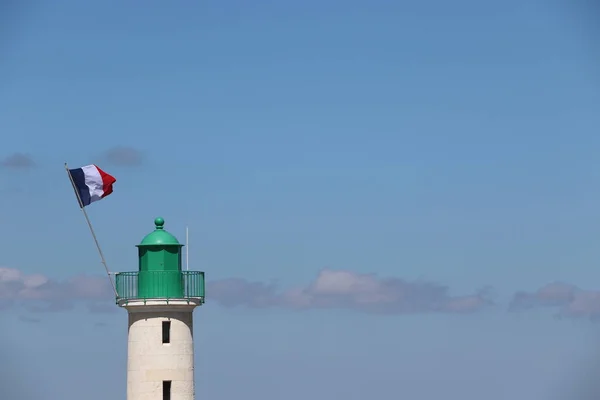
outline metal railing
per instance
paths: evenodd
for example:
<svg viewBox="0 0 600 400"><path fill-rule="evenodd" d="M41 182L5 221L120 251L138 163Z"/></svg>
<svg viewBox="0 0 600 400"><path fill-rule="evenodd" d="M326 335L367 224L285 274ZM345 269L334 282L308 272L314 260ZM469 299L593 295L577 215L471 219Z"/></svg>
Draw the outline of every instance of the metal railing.
<svg viewBox="0 0 600 400"><path fill-rule="evenodd" d="M116 302L126 300L165 299L200 299L204 300L205 294L205 287L204 272L198 271L135 271L133 272L120 272L115 274L115 283L117 293Z"/></svg>

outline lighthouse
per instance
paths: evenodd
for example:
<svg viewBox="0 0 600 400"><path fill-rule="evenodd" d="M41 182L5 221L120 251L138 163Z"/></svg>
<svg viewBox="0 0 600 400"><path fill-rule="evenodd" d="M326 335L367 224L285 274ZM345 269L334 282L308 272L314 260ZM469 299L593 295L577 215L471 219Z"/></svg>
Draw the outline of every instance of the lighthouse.
<svg viewBox="0 0 600 400"><path fill-rule="evenodd" d="M171 234L164 229L164 221L161 217L154 220L155 230L144 237L138 247L139 264L138 271L116 273L115 280L117 305L127 310L128 316L127 400L195 400L194 373L193 310L204 303L205 289L204 272L182 270L182 244Z"/></svg>

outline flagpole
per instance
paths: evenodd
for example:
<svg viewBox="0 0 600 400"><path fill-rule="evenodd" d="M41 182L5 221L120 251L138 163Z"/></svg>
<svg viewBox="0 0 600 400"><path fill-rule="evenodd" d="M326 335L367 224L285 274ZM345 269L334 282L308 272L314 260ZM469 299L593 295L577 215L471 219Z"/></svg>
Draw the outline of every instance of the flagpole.
<svg viewBox="0 0 600 400"><path fill-rule="evenodd" d="M102 264L103 264L109 280L116 297L118 297L118 294L115 285L113 281L104 256L96 236L93 228L82 201L79 192L76 187L71 174L68 167L67 163L65 163L65 169L74 190L76 194L77 199L93 238L100 256Z"/></svg>
<svg viewBox="0 0 600 400"><path fill-rule="evenodd" d="M190 271L189 270L189 232L187 224L186 226L186 270Z"/></svg>

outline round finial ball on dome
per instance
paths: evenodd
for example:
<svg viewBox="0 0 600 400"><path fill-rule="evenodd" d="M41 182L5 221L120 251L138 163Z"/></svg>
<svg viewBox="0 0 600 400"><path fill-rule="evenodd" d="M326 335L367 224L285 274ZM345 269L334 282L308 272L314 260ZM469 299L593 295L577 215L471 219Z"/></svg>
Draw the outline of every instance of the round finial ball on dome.
<svg viewBox="0 0 600 400"><path fill-rule="evenodd" d="M157 217L154 222L156 227L156 229L163 229L164 223L164 219L160 217Z"/></svg>

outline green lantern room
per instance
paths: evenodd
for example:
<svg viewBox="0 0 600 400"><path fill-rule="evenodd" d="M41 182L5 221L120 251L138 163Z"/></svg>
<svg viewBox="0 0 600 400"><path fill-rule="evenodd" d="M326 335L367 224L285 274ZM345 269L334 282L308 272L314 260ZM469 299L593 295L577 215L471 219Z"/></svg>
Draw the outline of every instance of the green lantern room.
<svg viewBox="0 0 600 400"><path fill-rule="evenodd" d="M139 263L137 272L122 272L116 274L117 304L128 300L153 299L181 299L192 298L204 300L204 273L199 271L182 271L182 251L183 245L179 243L176 237L164 229L165 222L161 217L154 220L155 230L144 237L141 243L137 245L138 251Z"/></svg>

